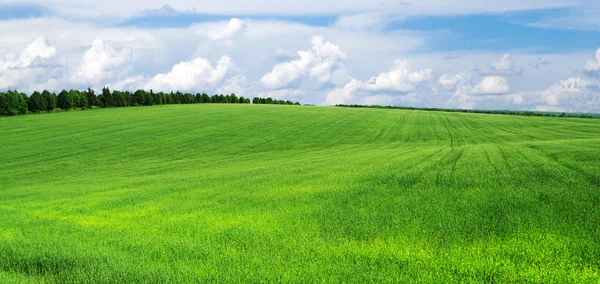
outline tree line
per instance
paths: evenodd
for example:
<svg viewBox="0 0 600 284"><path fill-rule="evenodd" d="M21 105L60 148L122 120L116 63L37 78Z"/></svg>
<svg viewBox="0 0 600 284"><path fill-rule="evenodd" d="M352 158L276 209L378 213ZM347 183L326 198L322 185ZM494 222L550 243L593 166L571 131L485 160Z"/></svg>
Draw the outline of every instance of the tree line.
<svg viewBox="0 0 600 284"><path fill-rule="evenodd" d="M190 93L174 92L167 93L161 92L156 93L152 91L138 90L136 92L111 90L105 86L100 94L96 95L94 90L89 88L83 91L77 90L63 90L58 94L45 90L41 92L35 91L29 96L15 90L10 90L7 92L0 92L0 116L8 116L21 115L31 113L50 112L58 110L62 110L116 107L149 106L156 105L179 104L199 104L214 103L241 104L269 104L300 105L299 102L294 103L290 101L276 100L270 98L264 98L256 97L251 100L242 96L239 97L233 93L229 95L217 94L210 96L205 93L198 93L195 95Z"/></svg>
<svg viewBox="0 0 600 284"><path fill-rule="evenodd" d="M435 108L417 107L395 106L366 105L356 105L358 104L351 105L339 104L335 107L363 108L374 108L391 109L414 110L432 111L449 112L477 113L482 114L516 115L523 116L557 117L582 118L600 118L600 114L586 113L578 113L556 112L529 111L513 110L488 110L466 109L453 109Z"/></svg>

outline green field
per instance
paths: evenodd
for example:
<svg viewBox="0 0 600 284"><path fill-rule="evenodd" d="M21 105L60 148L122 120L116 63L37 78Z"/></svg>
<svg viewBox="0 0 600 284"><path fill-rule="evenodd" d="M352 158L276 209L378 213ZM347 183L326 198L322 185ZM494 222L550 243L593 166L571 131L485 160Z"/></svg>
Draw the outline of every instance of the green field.
<svg viewBox="0 0 600 284"><path fill-rule="evenodd" d="M0 282L96 282L105 283L142 282L425 282L436 283L451 282L513 282L598 283L600 279L600 120L530 117L396 110L262 105L172 105L164 106L90 110L0 118Z"/></svg>

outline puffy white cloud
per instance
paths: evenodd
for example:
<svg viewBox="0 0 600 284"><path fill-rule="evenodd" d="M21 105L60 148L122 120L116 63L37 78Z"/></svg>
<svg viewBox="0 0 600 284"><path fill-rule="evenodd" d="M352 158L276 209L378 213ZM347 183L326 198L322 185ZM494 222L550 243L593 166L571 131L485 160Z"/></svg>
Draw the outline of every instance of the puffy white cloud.
<svg viewBox="0 0 600 284"><path fill-rule="evenodd" d="M438 82L442 87L448 90L452 90L456 89L458 85L468 83L471 81L471 75L466 72L462 71L458 73L453 75L452 75L444 73L439 79Z"/></svg>
<svg viewBox="0 0 600 284"><path fill-rule="evenodd" d="M17 62L15 63L15 67L27 67L31 65L36 58L45 59L55 57L57 52L56 48L50 46L46 38L41 36L38 36L22 51Z"/></svg>
<svg viewBox="0 0 600 284"><path fill-rule="evenodd" d="M50 45L45 37L38 36L23 49L17 57L12 54L7 55L6 60L0 60L0 89L11 88L18 88L24 91L29 91L36 87L55 86L57 81L53 77L62 76L61 65L55 61L57 52L56 48Z"/></svg>
<svg viewBox="0 0 600 284"><path fill-rule="evenodd" d="M381 95L369 96L365 97L380 98L401 94L403 96L415 91L431 78L432 74L432 69L414 70L409 61L395 60L394 65L391 71L382 73L366 82L363 82L357 79L352 79L344 86L340 88L336 88L328 92L325 102L326 105L345 104L355 101L355 93L385 93Z"/></svg>
<svg viewBox="0 0 600 284"><path fill-rule="evenodd" d="M0 71L4 71L10 68L24 68L28 67L37 59L47 59L55 57L57 52L56 48L50 46L46 38L41 36L38 36L21 51L19 57L15 59L13 55L9 55L7 59L3 61L0 61Z"/></svg>
<svg viewBox="0 0 600 284"><path fill-rule="evenodd" d="M508 83L506 79L500 76L487 76L482 79L479 83L474 86L471 92L472 95L491 95L504 94L508 93L510 88Z"/></svg>
<svg viewBox="0 0 600 284"><path fill-rule="evenodd" d="M559 83L553 85L542 93L541 102L544 105L554 107L562 106L567 107L572 104L572 100L576 100L579 98L581 99L586 92L587 87L589 84L586 80L579 78L569 78L569 79L560 81Z"/></svg>
<svg viewBox="0 0 600 284"><path fill-rule="evenodd" d="M596 60L588 60L585 65L584 67L584 71L589 75L599 75L600 73L600 50L599 48L596 52Z"/></svg>
<svg viewBox="0 0 600 284"><path fill-rule="evenodd" d="M499 61L495 62L491 62L489 68L477 68L480 74L485 75L505 75L509 76L514 75L519 75L523 73L523 69L517 66L513 59L511 58L511 54L506 53L502 56Z"/></svg>
<svg viewBox="0 0 600 284"><path fill-rule="evenodd" d="M362 85L361 81L354 79L349 82L342 88L335 89L328 93L326 99L325 104L328 105L344 104L350 102L353 98L353 93L357 91Z"/></svg>
<svg viewBox="0 0 600 284"><path fill-rule="evenodd" d="M214 67L206 58L196 58L190 61L176 64L169 73L163 74L158 74L145 85L145 88L160 91L166 91L177 90L184 91L197 90L199 91L217 87L228 74L230 70L234 65L230 56L222 56Z"/></svg>
<svg viewBox="0 0 600 284"><path fill-rule="evenodd" d="M111 44L101 39L93 40L92 46L85 52L77 70L75 72L72 77L72 81L80 83L92 83L90 84L104 83L104 80L111 77L125 73L129 64L132 59L132 50L128 48L124 48L118 51L113 48Z"/></svg>
<svg viewBox="0 0 600 284"><path fill-rule="evenodd" d="M362 89L375 92L384 91L406 93L414 91L419 84L431 78L432 73L432 69L413 70L410 62L401 60L395 60L394 67L391 71L379 74L377 77L373 77L362 86Z"/></svg>
<svg viewBox="0 0 600 284"><path fill-rule="evenodd" d="M295 81L301 78L305 78L315 79L321 84L330 82L334 73L342 66L347 57L345 53L341 51L339 46L327 41L321 36L314 36L312 39L312 50L298 51L299 59L278 64L268 73L261 78L261 81L266 87L275 89L286 87Z"/></svg>
<svg viewBox="0 0 600 284"><path fill-rule="evenodd" d="M232 18L228 23L224 24L219 24L211 29L206 30L202 29L197 32L200 34L204 34L213 40L222 40L231 38L242 33L246 31L246 26L245 22L241 20L236 18Z"/></svg>

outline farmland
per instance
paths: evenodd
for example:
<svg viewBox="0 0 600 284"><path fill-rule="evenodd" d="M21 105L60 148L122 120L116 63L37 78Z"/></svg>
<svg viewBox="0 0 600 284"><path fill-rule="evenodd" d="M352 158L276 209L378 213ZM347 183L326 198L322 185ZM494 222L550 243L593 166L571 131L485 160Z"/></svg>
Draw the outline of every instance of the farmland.
<svg viewBox="0 0 600 284"><path fill-rule="evenodd" d="M65 112L0 118L0 283L40 282L368 282L525 282L592 283L600 281L600 119L530 117L400 110L266 105L212 105L175 105Z"/></svg>

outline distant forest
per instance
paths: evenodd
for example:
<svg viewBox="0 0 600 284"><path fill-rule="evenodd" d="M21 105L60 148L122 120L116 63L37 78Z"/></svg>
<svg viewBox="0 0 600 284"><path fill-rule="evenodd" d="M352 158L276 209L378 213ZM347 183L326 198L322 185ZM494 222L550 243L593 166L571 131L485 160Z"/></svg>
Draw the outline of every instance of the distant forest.
<svg viewBox="0 0 600 284"><path fill-rule="evenodd" d="M224 95L223 94L210 96L204 93L195 95L190 93L174 92L167 93L161 92L156 93L152 91L138 90L134 92L124 91L112 91L105 87L99 95L95 94L94 90L90 89L84 91L74 90L63 90L58 95L45 90L41 92L35 91L29 96L23 93L16 91L0 92L0 116L10 116L44 112L61 111L66 111L74 109L81 109L115 107L149 106L156 105L179 104L206 104L210 103L233 104L267 104L290 105L300 105L299 102L286 101L267 98L256 97L251 100L242 96L238 97L236 94Z"/></svg>
<svg viewBox="0 0 600 284"><path fill-rule="evenodd" d="M483 114L517 115L524 116L558 117L581 118L600 118L600 114L590 113L580 113L558 112L529 111L525 110L488 110L466 109L455 109L433 108L417 107L395 106L367 105L351 105L339 104L335 107L360 108L369 108L390 109L413 110L448 112L478 113Z"/></svg>

